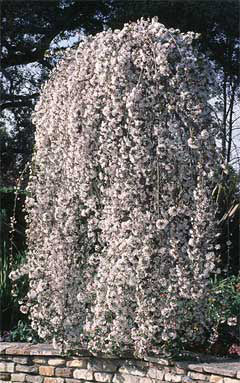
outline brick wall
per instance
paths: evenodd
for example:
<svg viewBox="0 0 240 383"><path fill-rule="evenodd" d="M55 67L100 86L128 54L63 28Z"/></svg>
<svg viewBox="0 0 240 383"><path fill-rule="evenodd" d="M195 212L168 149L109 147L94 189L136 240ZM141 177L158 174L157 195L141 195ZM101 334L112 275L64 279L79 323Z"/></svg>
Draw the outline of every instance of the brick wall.
<svg viewBox="0 0 240 383"><path fill-rule="evenodd" d="M3 343L0 344L0 383L12 382L47 383L85 383L89 382L106 383L165 383L169 382L196 383L240 383L240 360L234 360L202 358L198 357L198 362L176 361L170 361L165 359L148 357L143 360L133 359L130 355L123 358L108 358L103 355L100 357L94 357L83 349L78 356L64 356L54 350L51 345L34 345L23 343Z"/></svg>

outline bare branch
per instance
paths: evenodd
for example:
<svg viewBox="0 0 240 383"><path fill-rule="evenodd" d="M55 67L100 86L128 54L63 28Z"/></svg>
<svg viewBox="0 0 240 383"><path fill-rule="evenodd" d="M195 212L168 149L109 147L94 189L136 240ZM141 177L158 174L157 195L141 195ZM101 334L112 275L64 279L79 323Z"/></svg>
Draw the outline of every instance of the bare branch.
<svg viewBox="0 0 240 383"><path fill-rule="evenodd" d="M2 95L2 100L3 100L0 106L0 110L2 111L5 109L10 109L20 107L25 107L25 106L29 107L33 105L33 101L40 95L37 93L35 93L31 95Z"/></svg>

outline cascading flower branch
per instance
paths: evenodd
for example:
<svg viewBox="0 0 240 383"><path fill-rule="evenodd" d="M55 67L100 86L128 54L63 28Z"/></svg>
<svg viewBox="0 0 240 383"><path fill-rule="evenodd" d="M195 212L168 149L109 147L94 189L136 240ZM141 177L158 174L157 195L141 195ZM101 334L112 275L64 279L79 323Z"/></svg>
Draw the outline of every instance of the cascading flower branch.
<svg viewBox="0 0 240 383"><path fill-rule="evenodd" d="M208 320L206 303L209 292L209 275L214 271L215 259L213 248L216 232L215 214L216 208L210 196L215 183L219 158L215 143L217 129L212 119L208 101L214 91L215 78L209 62L193 46L194 33L182 33L178 30L167 29L154 18L124 25L122 30L106 31L87 38L75 50L71 50L57 66L49 81L44 86L34 114L36 129L36 145L29 188L31 195L27 200L29 257L25 269L29 275L31 289L26 300L33 327L46 340L50 339L66 348L87 347L94 352L120 353L132 348L138 356L151 352L162 353L171 343L202 342L211 325Z"/></svg>

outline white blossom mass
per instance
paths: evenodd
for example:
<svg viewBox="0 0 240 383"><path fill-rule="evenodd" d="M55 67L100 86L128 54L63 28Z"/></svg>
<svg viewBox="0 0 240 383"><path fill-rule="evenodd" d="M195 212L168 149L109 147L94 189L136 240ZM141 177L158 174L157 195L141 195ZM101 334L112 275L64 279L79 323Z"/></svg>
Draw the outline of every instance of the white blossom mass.
<svg viewBox="0 0 240 383"><path fill-rule="evenodd" d="M211 327L208 316L207 299L209 292L209 276L215 269L214 240L216 233L215 205L212 199L212 191L217 178L219 160L215 142L217 128L212 119L208 102L214 91L215 76L208 61L197 49L197 37L193 32L182 33L178 30L166 28L154 18L124 25L122 30L109 30L87 38L74 50L69 50L44 86L33 117L36 128L36 143L27 197L29 259L24 267L29 276L30 288L24 308L28 308L33 327L43 339L50 340L66 349L86 347L93 352L120 353L131 349L138 355L162 353L170 344L202 341Z"/></svg>

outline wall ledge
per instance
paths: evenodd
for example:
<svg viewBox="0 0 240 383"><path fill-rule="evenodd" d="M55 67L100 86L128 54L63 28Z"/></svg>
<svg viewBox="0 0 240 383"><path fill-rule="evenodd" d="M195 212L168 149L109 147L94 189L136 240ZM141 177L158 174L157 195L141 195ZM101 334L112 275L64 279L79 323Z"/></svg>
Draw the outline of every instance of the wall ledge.
<svg viewBox="0 0 240 383"><path fill-rule="evenodd" d="M95 356L86 350L79 350L76 355L65 355L55 349L49 344L40 344L20 343L2 342L0 345L0 383L13 382L54 383L86 383L90 382L101 383L189 383L240 383L240 358L236 359L218 358L200 354L188 353L189 360L174 360L158 357L145 357L141 359L134 358L130 353L121 357L113 356L110 357L103 354Z"/></svg>

